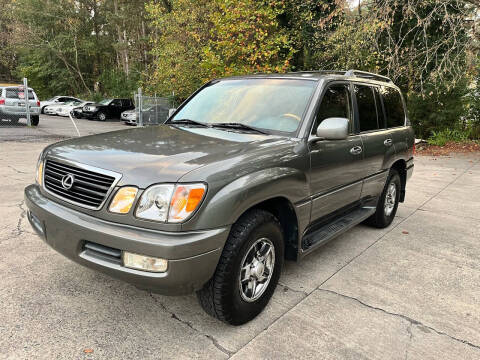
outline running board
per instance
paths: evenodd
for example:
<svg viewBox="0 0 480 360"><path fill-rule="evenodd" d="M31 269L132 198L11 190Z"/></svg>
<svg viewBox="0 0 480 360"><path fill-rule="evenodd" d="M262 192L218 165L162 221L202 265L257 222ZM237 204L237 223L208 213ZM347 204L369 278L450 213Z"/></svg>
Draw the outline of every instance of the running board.
<svg viewBox="0 0 480 360"><path fill-rule="evenodd" d="M302 238L302 250L305 251L312 249L310 248L321 246L365 220L375 213L376 209L375 207L360 207L339 217L335 218L332 222L328 223L320 228L309 233Z"/></svg>

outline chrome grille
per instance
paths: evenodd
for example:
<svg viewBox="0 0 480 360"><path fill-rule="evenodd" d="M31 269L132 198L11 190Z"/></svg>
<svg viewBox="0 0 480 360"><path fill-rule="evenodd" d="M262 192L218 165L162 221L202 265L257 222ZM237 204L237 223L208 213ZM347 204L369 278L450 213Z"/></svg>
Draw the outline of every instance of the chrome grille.
<svg viewBox="0 0 480 360"><path fill-rule="evenodd" d="M50 160L46 160L44 174L44 185L46 190L55 195L67 201L86 207L96 209L100 208L106 198L116 179L114 176L103 174L67 164ZM64 186L63 181L68 175L73 175L74 179L70 188Z"/></svg>

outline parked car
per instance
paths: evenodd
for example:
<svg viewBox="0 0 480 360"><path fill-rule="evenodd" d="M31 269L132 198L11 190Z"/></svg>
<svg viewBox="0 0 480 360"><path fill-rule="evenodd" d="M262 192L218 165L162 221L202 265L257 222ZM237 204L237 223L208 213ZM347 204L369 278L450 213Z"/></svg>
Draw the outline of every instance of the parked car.
<svg viewBox="0 0 480 360"><path fill-rule="evenodd" d="M68 102L75 101L83 101L79 99L74 97L68 96L55 96L51 98L40 102L41 114L46 113L45 108L50 105L62 105Z"/></svg>
<svg viewBox="0 0 480 360"><path fill-rule="evenodd" d="M127 125L132 125L136 126L137 125L138 115L138 110L136 109L130 109L132 110L127 110L121 113L121 120Z"/></svg>
<svg viewBox="0 0 480 360"><path fill-rule="evenodd" d="M83 108L83 106L93 104L93 102L83 101L75 101L67 103L58 107L57 110L56 114L60 116L68 117L72 113L73 109L78 108Z"/></svg>
<svg viewBox="0 0 480 360"><path fill-rule="evenodd" d="M20 118L26 118L27 114L25 96L25 88L21 85L11 85L3 86L0 86L0 119L8 120L13 124L17 124ZM28 88L28 101L31 117L31 125L36 126L39 124L39 110L40 103L37 96L32 88Z"/></svg>
<svg viewBox="0 0 480 360"><path fill-rule="evenodd" d="M158 293L176 295L196 291L201 305L207 313L227 323L238 325L253 319L269 302L279 279L284 259L299 260L345 231L364 221L378 228L390 226L400 203L404 201L407 181L413 173L414 135L399 88L383 76L351 70L346 72L320 72L255 75L222 79L209 82L181 105L165 124L138 129L130 129L69 140L48 146L39 156L36 183L25 188L27 216L33 228L54 249L78 263Z"/></svg>
<svg viewBox="0 0 480 360"><path fill-rule="evenodd" d="M93 102L87 102L83 105L77 106L72 109L71 114L73 118L79 118L77 119L83 118L83 108L88 105L92 105L95 103Z"/></svg>
<svg viewBox="0 0 480 360"><path fill-rule="evenodd" d="M142 112L143 122L144 124L155 125L164 123L167 119L169 114L169 108L164 105L156 104L157 105L146 106ZM138 122L138 111L135 109L131 110L127 110L121 114L121 119L128 125L132 125L136 126Z"/></svg>
<svg viewBox="0 0 480 360"><path fill-rule="evenodd" d="M103 121L114 118L119 119L122 112L129 110L136 108L135 107L132 100L128 99L104 99L98 103L90 105L84 106L82 113L83 117L89 119L95 119Z"/></svg>
<svg viewBox="0 0 480 360"><path fill-rule="evenodd" d="M57 109L59 105L47 105L49 106L45 106L42 110L42 113L48 115L56 115Z"/></svg>

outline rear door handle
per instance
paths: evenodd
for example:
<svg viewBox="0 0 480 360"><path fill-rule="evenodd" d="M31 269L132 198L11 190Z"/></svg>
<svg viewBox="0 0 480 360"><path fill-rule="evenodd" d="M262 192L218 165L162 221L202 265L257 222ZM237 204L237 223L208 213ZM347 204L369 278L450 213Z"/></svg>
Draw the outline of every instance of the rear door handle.
<svg viewBox="0 0 480 360"><path fill-rule="evenodd" d="M360 146L354 146L354 147L350 149L350 153L354 155L357 155L362 153L362 147Z"/></svg>
<svg viewBox="0 0 480 360"><path fill-rule="evenodd" d="M389 147L389 146L393 145L391 144L393 143L391 138L389 138L384 141L384 145Z"/></svg>

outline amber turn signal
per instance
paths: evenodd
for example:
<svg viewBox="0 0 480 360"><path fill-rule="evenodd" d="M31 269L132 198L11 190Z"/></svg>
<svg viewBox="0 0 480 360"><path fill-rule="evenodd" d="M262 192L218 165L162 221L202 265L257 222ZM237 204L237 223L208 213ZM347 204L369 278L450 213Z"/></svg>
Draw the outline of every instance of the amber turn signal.
<svg viewBox="0 0 480 360"><path fill-rule="evenodd" d="M125 214L129 212L132 206L137 194L138 190L136 187L121 187L117 192L110 204L109 211L114 213Z"/></svg>
<svg viewBox="0 0 480 360"><path fill-rule="evenodd" d="M171 200L170 205L168 221L171 222L181 222L189 218L192 213L197 209L201 202L204 196L206 188L204 184L183 184L181 185L177 185L174 193Z"/></svg>

